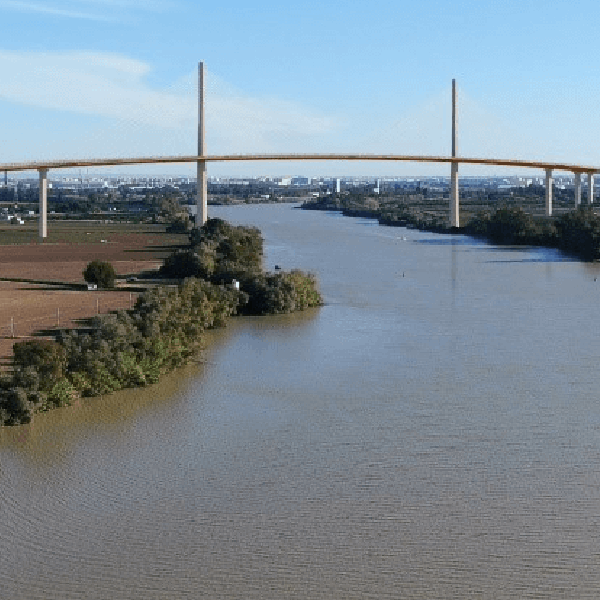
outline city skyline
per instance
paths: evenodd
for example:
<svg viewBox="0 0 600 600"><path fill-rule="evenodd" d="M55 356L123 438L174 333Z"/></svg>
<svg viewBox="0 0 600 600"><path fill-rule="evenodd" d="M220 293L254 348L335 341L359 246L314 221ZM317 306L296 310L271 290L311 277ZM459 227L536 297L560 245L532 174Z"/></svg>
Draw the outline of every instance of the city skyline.
<svg viewBox="0 0 600 600"><path fill-rule="evenodd" d="M451 80L456 77L459 91L458 153L463 156L536 159L600 165L600 147L595 140L600 123L595 107L600 99L600 81L585 63L599 42L582 36L581 13L593 21L600 9L586 1L569 11L538 2L508 2L492 7L473 2L443 3L428 0L418 5L375 1L366 15L362 4L299 2L288 8L268 1L250 9L240 2L202 8L188 1L154 0L51 0L44 2L0 0L5 35L0 46L0 115L3 124L0 162L57 158L195 154L197 60L207 62L206 132L208 153L287 152L360 152L450 155ZM321 163L313 164L217 164L209 166L209 175L235 176L286 175L313 171L351 175L444 176L444 169L434 165ZM460 175L514 174L514 169L460 166ZM194 166L179 165L162 169L167 174L193 176ZM131 172L156 174L156 167L122 169Z"/></svg>

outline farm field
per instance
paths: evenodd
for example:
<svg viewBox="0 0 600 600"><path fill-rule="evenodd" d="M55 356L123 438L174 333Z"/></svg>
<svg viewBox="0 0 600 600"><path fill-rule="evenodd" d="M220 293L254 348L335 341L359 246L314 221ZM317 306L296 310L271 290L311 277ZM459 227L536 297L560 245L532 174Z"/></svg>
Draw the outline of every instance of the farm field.
<svg viewBox="0 0 600 600"><path fill-rule="evenodd" d="M82 273L90 260L110 261L120 277L135 276L156 270L173 250L187 243L187 235L166 233L164 225L155 225L54 222L49 222L47 240L40 242L37 235L37 223L20 226L10 225L0 226L0 365L5 367L9 364L14 342L60 327L72 327L77 320L88 318L99 312L107 312L121 308L128 308L144 288L142 283L128 284L121 281L116 291L90 291L74 288L72 284L84 284ZM16 340L10 336L14 333Z"/></svg>

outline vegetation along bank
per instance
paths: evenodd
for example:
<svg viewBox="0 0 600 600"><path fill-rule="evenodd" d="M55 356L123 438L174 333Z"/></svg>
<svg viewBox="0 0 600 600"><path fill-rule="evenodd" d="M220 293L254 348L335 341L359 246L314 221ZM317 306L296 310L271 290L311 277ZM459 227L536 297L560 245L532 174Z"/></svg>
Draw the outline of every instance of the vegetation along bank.
<svg viewBox="0 0 600 600"><path fill-rule="evenodd" d="M600 260L600 216L595 214L592 207L582 206L575 210L569 210L555 217L548 217L533 214L542 202L543 198L535 202L524 201L527 211L515 202L486 202L479 199L464 202L465 207L461 209L461 221L466 223L463 227L453 228L448 225L448 214L447 199L428 199L418 195L382 197L362 195L334 196L304 203L301 208L309 210L339 211L345 215L377 219L381 225L400 226L441 233L460 233L480 237L496 244L515 245L532 245L556 248L584 260Z"/></svg>
<svg viewBox="0 0 600 600"><path fill-rule="evenodd" d="M34 413L69 405L77 398L99 396L122 388L144 386L158 381L163 374L189 361L200 349L204 330L225 325L229 317L236 314L255 315L288 313L323 304L315 277L300 271L266 273L263 269L263 240L259 230L253 227L233 226L219 219L209 219L203 228L191 230L189 247L177 251L165 260L160 270L160 277L179 280L178 286L159 284L141 295L132 309L94 317L86 329L60 330L54 339L31 340L14 344L13 371L0 380L0 425L16 425L30 422ZM97 263L85 270L86 280L95 279L99 285L113 285L110 270Z"/></svg>

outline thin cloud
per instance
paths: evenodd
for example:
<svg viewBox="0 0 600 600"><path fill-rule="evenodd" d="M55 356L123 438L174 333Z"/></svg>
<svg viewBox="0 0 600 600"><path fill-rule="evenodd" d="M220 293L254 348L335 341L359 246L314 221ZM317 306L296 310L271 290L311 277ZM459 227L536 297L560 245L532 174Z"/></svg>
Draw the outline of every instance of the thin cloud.
<svg viewBox="0 0 600 600"><path fill-rule="evenodd" d="M85 5L97 5L105 7L128 8L132 8L136 10L148 10L161 11L173 8L176 4L176 2L172 0L73 0L76 2Z"/></svg>
<svg viewBox="0 0 600 600"><path fill-rule="evenodd" d="M155 132L153 145L143 154L164 153L163 148L180 139L178 154L193 154L196 150L194 142L197 117L197 73L192 73L167 89L152 89L145 79L151 68L146 63L117 54L85 52L49 53L17 53L0 51L0 68L3 74L0 98L14 103L105 118L104 124L105 138L110 139L110 131L139 131L140 139L147 139L149 129ZM207 76L206 125L208 147L211 153L299 151L315 146L314 142L343 127L343 123L337 118L320 114L300 104L273 98L252 97L232 88L208 72ZM108 144L103 143L103 154ZM123 138L115 133L115 139Z"/></svg>
<svg viewBox="0 0 600 600"><path fill-rule="evenodd" d="M584 164L594 161L591 151L595 146L588 133L577 128L577 124L554 123L547 117L534 120L533 116L515 108L513 116L506 116L506 112L498 111L459 88L458 93L458 155L465 157L519 159L561 161ZM451 152L451 88L447 87L431 97L425 102L406 112L401 118L366 136L359 142L360 148L365 152L413 155L432 155L449 156ZM515 172L515 168L465 165L460 166L461 173L474 173ZM419 172L443 172L440 166L433 165L419 165ZM575 136L587 142L574 149L571 139Z"/></svg>
<svg viewBox="0 0 600 600"><path fill-rule="evenodd" d="M73 0L69 2L56 2L52 4L48 3L32 2L25 0L0 0L0 8L21 12L43 14L68 18L110 22L117 20L113 13L109 15L98 12L89 12L90 8L98 10L105 9L131 9L136 11L145 10L161 11L173 6L172 2L160 0Z"/></svg>
<svg viewBox="0 0 600 600"><path fill-rule="evenodd" d="M54 6L50 6L37 3L18 0L0 0L0 8L22 12L33 13L38 13L63 17L108 22L115 19L105 15L94 13L84 12L62 8Z"/></svg>

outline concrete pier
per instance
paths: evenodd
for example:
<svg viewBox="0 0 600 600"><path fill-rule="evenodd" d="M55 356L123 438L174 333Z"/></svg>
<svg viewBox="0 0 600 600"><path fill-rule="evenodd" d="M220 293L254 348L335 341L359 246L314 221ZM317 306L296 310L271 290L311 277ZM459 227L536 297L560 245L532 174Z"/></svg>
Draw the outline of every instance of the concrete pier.
<svg viewBox="0 0 600 600"><path fill-rule="evenodd" d="M460 227L459 201L458 168L458 163L452 161L451 168L450 201L450 227ZM452 158L457 157L458 148L457 147L457 98L456 81L454 78L452 81Z"/></svg>
<svg viewBox="0 0 600 600"><path fill-rule="evenodd" d="M201 227L206 221L208 217L207 212L207 181L206 160L197 161L197 202L196 227ZM204 63L200 62L198 66L198 156L206 156L205 149L205 130L204 107Z"/></svg>
<svg viewBox="0 0 600 600"><path fill-rule="evenodd" d="M581 173L577 172L574 176L575 182L575 208L577 209L581 204Z"/></svg>
<svg viewBox="0 0 600 600"><path fill-rule="evenodd" d="M47 237L47 169L39 169L39 236L41 240Z"/></svg>
<svg viewBox="0 0 600 600"><path fill-rule="evenodd" d="M588 173L588 191L587 204L591 206L593 204L594 192L594 177L593 173Z"/></svg>
<svg viewBox="0 0 600 600"><path fill-rule="evenodd" d="M452 163L451 166L450 200L450 225L453 227L460 227L460 217L459 212L460 208L459 203L459 193L458 170L458 163Z"/></svg>
<svg viewBox="0 0 600 600"><path fill-rule="evenodd" d="M546 216L552 216L552 199L553 201L552 190L553 181L552 174L552 169L545 169L545 212Z"/></svg>

